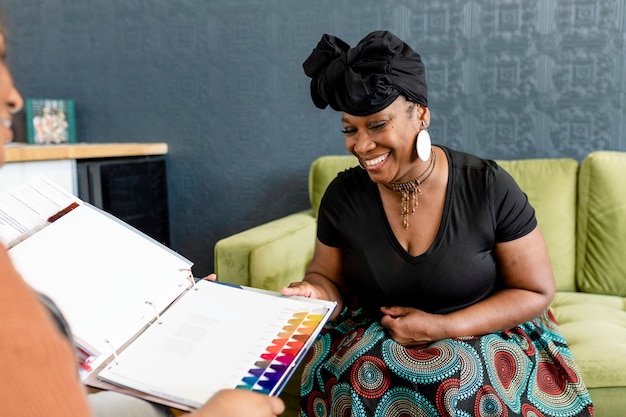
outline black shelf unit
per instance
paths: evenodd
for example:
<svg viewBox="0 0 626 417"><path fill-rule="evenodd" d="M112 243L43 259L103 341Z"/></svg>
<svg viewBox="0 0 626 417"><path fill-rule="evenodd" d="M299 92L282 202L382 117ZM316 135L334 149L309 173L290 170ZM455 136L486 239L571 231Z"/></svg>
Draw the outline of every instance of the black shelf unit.
<svg viewBox="0 0 626 417"><path fill-rule="evenodd" d="M170 242L169 219L165 160L165 156L146 156L144 157L133 157L94 159L85 159L77 161L78 196L83 200L111 214L136 228L156 240L168 246Z"/></svg>

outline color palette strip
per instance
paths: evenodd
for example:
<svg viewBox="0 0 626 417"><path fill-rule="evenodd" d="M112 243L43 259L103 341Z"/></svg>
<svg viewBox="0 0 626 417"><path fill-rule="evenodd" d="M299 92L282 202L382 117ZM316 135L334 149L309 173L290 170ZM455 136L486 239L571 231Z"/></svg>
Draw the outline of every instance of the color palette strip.
<svg viewBox="0 0 626 417"><path fill-rule="evenodd" d="M312 336L325 315L319 313L306 311L293 314L281 331L261 355L258 360L236 388L240 388L267 394L271 394L273 390L282 380L284 376Z"/></svg>

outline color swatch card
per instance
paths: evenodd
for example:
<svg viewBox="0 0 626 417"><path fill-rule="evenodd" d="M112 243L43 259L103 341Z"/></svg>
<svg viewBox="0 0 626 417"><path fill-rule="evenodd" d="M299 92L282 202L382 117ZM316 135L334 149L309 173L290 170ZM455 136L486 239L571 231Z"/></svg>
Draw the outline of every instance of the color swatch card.
<svg viewBox="0 0 626 417"><path fill-rule="evenodd" d="M192 408L197 408L221 388L240 388L276 396L306 353L334 308L334 303L323 301L281 296L276 293L261 292L202 280L171 306L148 328L101 371L98 377L108 382L159 397Z"/></svg>

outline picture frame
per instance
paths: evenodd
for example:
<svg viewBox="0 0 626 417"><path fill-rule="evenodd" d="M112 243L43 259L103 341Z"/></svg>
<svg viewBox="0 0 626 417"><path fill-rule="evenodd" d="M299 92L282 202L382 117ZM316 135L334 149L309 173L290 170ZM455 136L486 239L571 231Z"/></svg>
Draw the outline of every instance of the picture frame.
<svg viewBox="0 0 626 417"><path fill-rule="evenodd" d="M76 143L75 107L74 100L66 99L31 98L25 100L25 113L26 135L27 143L39 145Z"/></svg>

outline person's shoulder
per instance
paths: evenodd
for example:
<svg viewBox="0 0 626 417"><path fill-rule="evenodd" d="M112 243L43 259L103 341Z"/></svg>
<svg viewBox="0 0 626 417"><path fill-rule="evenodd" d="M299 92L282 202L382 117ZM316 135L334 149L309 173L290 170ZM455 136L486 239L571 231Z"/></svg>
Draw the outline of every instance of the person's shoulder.
<svg viewBox="0 0 626 417"><path fill-rule="evenodd" d="M325 194L329 195L340 196L339 198L344 198L347 194L351 194L353 192L361 192L366 188L369 178L366 171L358 167L352 167L338 173L335 178L331 181L326 190Z"/></svg>
<svg viewBox="0 0 626 417"><path fill-rule="evenodd" d="M358 167L352 167L338 173L336 179L334 180L346 185L362 183L370 178L369 177L366 171L361 168L357 166Z"/></svg>

